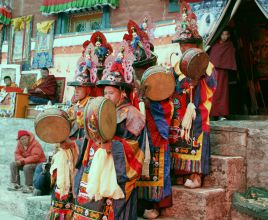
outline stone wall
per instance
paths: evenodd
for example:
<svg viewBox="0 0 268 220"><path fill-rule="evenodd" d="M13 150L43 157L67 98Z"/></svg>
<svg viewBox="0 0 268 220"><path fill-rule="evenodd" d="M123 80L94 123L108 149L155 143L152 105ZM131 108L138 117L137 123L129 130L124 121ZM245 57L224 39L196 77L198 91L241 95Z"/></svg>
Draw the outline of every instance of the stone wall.
<svg viewBox="0 0 268 220"><path fill-rule="evenodd" d="M211 135L212 154L230 156L241 156L245 158L246 172L247 178L246 182L248 187L252 186L268 188L268 121L226 121L222 122L212 122Z"/></svg>

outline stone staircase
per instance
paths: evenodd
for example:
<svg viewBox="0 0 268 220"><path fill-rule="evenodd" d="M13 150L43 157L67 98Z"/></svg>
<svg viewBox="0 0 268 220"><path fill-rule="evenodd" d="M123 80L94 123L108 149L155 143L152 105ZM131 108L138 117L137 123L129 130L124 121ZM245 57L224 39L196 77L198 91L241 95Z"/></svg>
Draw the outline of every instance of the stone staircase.
<svg viewBox="0 0 268 220"><path fill-rule="evenodd" d="M268 180L264 182L257 178L257 184L253 180L251 176L253 172L257 172L262 178L267 172L263 166L268 164L268 150L263 145L263 143L268 143L268 135L263 130L259 133L248 125L234 127L235 125L230 126L225 124L216 123L212 125L211 141L213 154L211 158L211 174L204 178L203 187L199 189L187 189L181 186L173 186L173 206L165 211L165 215L159 219L172 220L172 219L183 220L254 220L254 219L231 208L231 199L233 192L238 191L242 192L251 185L268 187ZM0 172L0 206L4 209L9 211L15 215L23 218L27 220L39 220L44 219L49 210L50 196L34 197L30 195L19 192L7 192L6 188L9 182L9 163L13 160L13 155L16 145L16 137L18 129L25 129L30 131L34 131L33 120L17 119L0 119L0 169L4 172ZM258 158L259 154L252 155L255 144L258 146L262 144L261 148L262 152L267 152L262 157L264 165L259 169L264 169L262 173L252 165L254 156ZM51 151L52 147L41 142L45 152ZM253 137L257 132L261 137Z"/></svg>

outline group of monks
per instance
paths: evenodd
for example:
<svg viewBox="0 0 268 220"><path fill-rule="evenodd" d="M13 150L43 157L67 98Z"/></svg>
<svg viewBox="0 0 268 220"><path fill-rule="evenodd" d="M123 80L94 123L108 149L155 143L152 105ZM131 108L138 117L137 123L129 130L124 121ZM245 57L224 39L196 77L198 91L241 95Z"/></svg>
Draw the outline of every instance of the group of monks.
<svg viewBox="0 0 268 220"><path fill-rule="evenodd" d="M215 89L215 81L212 73L213 65L209 64L202 75L197 79L193 80L182 72L178 61L174 67L167 71L173 78L175 87L171 95L161 100L153 100L146 96L146 87L143 87L143 79L139 79L135 73L140 66L151 64L150 75L155 73L164 67L153 66L152 59L155 55L153 51L153 46L150 40L149 20L146 16L141 25L137 25L133 20L128 22L128 32L119 46L115 49L108 43L103 33L95 32L88 41L84 42L81 56L78 60L74 81L68 82L68 86L74 86L73 106L67 111L72 123L72 128L69 138L60 144L59 150L54 156L54 164L51 169L53 188L50 213L49 219L73 219L77 220L98 219L137 219L137 216L153 219L164 213L167 208L172 206L172 184L181 184L189 188L201 187L202 177L209 173L210 144L209 139L209 116L213 93ZM116 109L116 129L114 137L108 141L98 141L85 134L87 129L94 130L97 126L99 118L94 114L90 116L85 115L85 107L95 109L96 96L102 96L113 103ZM162 91L153 91L157 94Z"/></svg>

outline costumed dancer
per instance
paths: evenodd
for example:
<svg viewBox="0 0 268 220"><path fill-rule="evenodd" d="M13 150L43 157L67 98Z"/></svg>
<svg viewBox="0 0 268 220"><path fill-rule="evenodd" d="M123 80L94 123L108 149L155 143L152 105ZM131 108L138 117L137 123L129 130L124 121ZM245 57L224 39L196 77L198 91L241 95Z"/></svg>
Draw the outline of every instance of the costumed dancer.
<svg viewBox="0 0 268 220"><path fill-rule="evenodd" d="M209 173L210 153L210 145L209 132L210 134L209 117L213 93L215 89L216 83L212 74L213 66L207 59L207 69L196 71L199 72L196 76L186 76L182 74L180 64L184 62L177 62L175 66L176 85L175 92L172 98L174 105L174 113L171 127L170 128L170 139L172 163L172 168L173 172L176 177L188 177L185 182L181 182L177 181L177 184L183 184L189 188L196 188L201 187L201 179L202 175L206 175Z"/></svg>
<svg viewBox="0 0 268 220"><path fill-rule="evenodd" d="M116 108L117 123L115 136L111 142L101 144L90 139L88 139L87 149L83 161L84 173L81 181L78 195L76 201L73 218L77 220L82 219L117 219L128 220L137 219L137 199L136 180L140 177L142 169L142 165L144 157L143 149L144 145L144 134L145 118L135 107L131 105L128 95L132 88L133 78L133 70L132 65L134 58L127 48L128 44L124 44L124 48L121 48L120 52L114 57L107 58L102 80L98 81L97 85L104 88L104 96L115 104ZM117 182L123 193L123 198L105 197L94 196L94 200L89 192L95 191L99 186L97 183L94 188L90 182L90 173L96 173L91 166L95 155L101 147L106 149L113 157L116 174ZM105 185L102 187L107 187L111 184L107 182L101 182Z"/></svg>
<svg viewBox="0 0 268 220"><path fill-rule="evenodd" d="M173 75L167 72L165 68L157 66L154 66L145 71L142 81L145 85L146 107L146 124L148 132L148 139L150 160L149 167L149 173L146 173L146 168L137 184L139 190L138 194L139 202L139 214L148 219L154 219L164 212L164 209L172 206L172 194L170 174L170 149L168 137L169 137L169 128L173 112L173 104L169 98L173 93L175 84ZM154 81L150 86L150 82L146 82L147 75ZM165 85L161 87L157 86L154 88L153 84L159 85L159 83ZM152 96L148 93L146 96L146 89L152 93ZM146 147L145 156L148 155ZM142 83L141 90L144 89ZM160 96L156 96L159 92ZM147 166L145 162L143 166ZM147 161L146 157L144 161Z"/></svg>
<svg viewBox="0 0 268 220"><path fill-rule="evenodd" d="M108 44L105 36L102 32L98 31L93 33L90 39L90 41L94 46L94 51L96 56L97 54L98 60L97 66L99 67L102 67L104 64L105 60L113 51L112 47L109 43Z"/></svg>
<svg viewBox="0 0 268 220"><path fill-rule="evenodd" d="M87 103L90 98L96 96L96 91L99 89L94 86L97 80L97 67L96 63L98 62L98 58L94 53L94 47L90 41L85 41L83 44L82 56L78 59L76 72L75 75L75 80L67 83L67 85L75 87L74 99L77 100L75 104L69 108L67 112L69 116L72 123L72 128L70 134L70 139L74 141L77 146L79 150L79 158L76 165L76 169L81 171L75 174L75 196L78 192L78 186L81 178L82 172L80 169L86 146L84 142L85 131L84 130L84 110Z"/></svg>
<svg viewBox="0 0 268 220"><path fill-rule="evenodd" d="M67 140L59 144L59 149L57 153L53 155L51 169L50 167L51 181L51 185L53 189L51 197L51 206L49 215L48 220L70 220L73 214L74 192L73 193L74 187L74 180L75 166L78 156L78 151L74 142L68 139Z"/></svg>

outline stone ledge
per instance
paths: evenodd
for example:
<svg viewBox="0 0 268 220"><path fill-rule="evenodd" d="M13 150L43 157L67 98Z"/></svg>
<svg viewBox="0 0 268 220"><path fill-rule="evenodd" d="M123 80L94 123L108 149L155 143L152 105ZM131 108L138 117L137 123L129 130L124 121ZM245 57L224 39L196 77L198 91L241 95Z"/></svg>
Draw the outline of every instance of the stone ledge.
<svg viewBox="0 0 268 220"><path fill-rule="evenodd" d="M49 212L51 196L49 195L47 196L40 196L28 197L26 200L26 216L25 220L36 220L45 219Z"/></svg>
<svg viewBox="0 0 268 220"><path fill-rule="evenodd" d="M196 189L188 189L181 186L172 186L173 200L173 207L166 209L166 217L174 217L179 220L198 220L202 219L211 220L219 219L223 220L226 219L225 200L225 190L221 188L205 188L207 187Z"/></svg>
<svg viewBox="0 0 268 220"><path fill-rule="evenodd" d="M222 156L212 155L211 158L211 174L205 177L204 179L203 186L208 187L221 187L229 191L238 191L243 192L246 188L246 169L244 163L244 158L239 156Z"/></svg>
<svg viewBox="0 0 268 220"><path fill-rule="evenodd" d="M257 220L259 219L246 215L248 214L241 213L236 210L232 208L231 213L231 220Z"/></svg>

